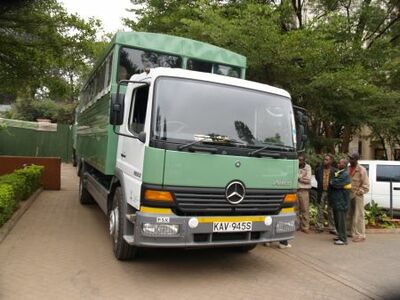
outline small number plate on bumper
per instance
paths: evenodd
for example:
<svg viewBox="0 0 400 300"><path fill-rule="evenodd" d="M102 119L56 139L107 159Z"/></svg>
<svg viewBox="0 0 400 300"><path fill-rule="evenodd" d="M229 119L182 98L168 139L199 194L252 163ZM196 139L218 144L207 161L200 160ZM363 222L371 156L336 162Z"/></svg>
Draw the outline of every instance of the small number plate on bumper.
<svg viewBox="0 0 400 300"><path fill-rule="evenodd" d="M240 222L213 222L213 232L242 232L251 231L252 229L252 222L250 221L244 221Z"/></svg>

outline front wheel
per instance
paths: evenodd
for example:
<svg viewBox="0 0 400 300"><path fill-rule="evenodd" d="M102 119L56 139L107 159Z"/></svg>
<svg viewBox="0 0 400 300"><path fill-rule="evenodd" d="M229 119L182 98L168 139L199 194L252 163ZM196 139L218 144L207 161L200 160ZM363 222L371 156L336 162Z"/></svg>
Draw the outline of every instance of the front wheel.
<svg viewBox="0 0 400 300"><path fill-rule="evenodd" d="M112 208L109 214L109 226L110 234L112 238L113 246L113 250L115 257L119 260L127 260L132 259L136 256L137 252L137 247L131 246L125 241L123 237L126 231L128 220L126 219L127 209L127 205L123 198L122 190L121 187L117 187L115 191L113 199Z"/></svg>

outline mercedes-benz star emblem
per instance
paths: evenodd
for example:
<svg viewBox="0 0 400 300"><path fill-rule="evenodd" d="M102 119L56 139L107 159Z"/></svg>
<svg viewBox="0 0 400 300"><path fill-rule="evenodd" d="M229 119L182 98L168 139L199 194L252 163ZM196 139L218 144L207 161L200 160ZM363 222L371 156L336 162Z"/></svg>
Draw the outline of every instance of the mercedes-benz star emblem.
<svg viewBox="0 0 400 300"><path fill-rule="evenodd" d="M225 195L228 202L232 204L238 204L244 199L245 195L245 188L243 184L241 182L237 181L232 181L226 188Z"/></svg>

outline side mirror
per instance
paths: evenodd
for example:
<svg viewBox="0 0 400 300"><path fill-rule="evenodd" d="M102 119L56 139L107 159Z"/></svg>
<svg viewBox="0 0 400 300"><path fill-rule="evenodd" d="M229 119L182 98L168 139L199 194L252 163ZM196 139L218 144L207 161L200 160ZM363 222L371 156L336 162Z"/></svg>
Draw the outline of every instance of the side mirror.
<svg viewBox="0 0 400 300"><path fill-rule="evenodd" d="M297 106L293 106L293 107L295 114L296 129L297 143L297 151L302 153L305 149L305 144L308 139L308 137L306 133L306 128L308 121L308 117L306 114L306 110L303 108Z"/></svg>
<svg viewBox="0 0 400 300"><path fill-rule="evenodd" d="M305 131L304 126L300 124L300 125L297 126L297 130L296 134L297 140L297 148L296 150L300 152L303 151L304 145L304 141Z"/></svg>
<svg viewBox="0 0 400 300"><path fill-rule="evenodd" d="M120 125L123 123L124 113L124 100L125 94L121 93L116 93L118 94L112 94L111 98L110 117L110 124L113 125Z"/></svg>
<svg viewBox="0 0 400 300"><path fill-rule="evenodd" d="M302 111L298 110L295 109L296 119L296 120L301 122L303 120L304 114Z"/></svg>

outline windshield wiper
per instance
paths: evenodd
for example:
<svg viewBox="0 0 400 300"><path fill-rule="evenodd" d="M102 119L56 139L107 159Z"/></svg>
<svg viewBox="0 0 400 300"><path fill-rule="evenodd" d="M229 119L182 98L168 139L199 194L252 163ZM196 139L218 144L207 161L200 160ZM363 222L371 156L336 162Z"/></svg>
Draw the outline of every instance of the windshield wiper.
<svg viewBox="0 0 400 300"><path fill-rule="evenodd" d="M187 144L181 145L177 148L180 151L186 148L189 148L189 151L194 152L209 152L214 154L217 153L218 149L213 147L206 147L202 146L200 147L192 146L196 144L204 141L204 139L201 140L198 140Z"/></svg>
<svg viewBox="0 0 400 300"><path fill-rule="evenodd" d="M286 151L295 150L295 148L290 146L281 145L273 143L269 143L265 146L255 150L248 153L249 156L252 156L258 153L268 149L271 150L282 150Z"/></svg>
<svg viewBox="0 0 400 300"><path fill-rule="evenodd" d="M204 138L199 140L198 140L185 144L178 146L177 150L178 148L178 150L182 150L195 144L203 142L203 141L208 138Z"/></svg>
<svg viewBox="0 0 400 300"><path fill-rule="evenodd" d="M219 143L221 144L225 144L223 143L229 144L240 145L244 146L248 146L248 144L234 139L226 139L222 142Z"/></svg>
<svg viewBox="0 0 400 300"><path fill-rule="evenodd" d="M234 139L229 139L228 137L219 135L195 135L195 137L201 137L201 138L189 143L178 146L178 150L182 150L198 143L202 143L205 142L210 144L219 145L235 144L236 145L248 145L245 143L241 142Z"/></svg>

